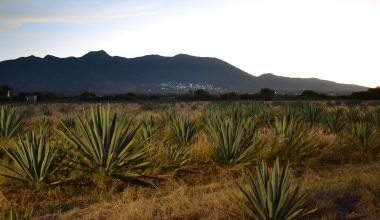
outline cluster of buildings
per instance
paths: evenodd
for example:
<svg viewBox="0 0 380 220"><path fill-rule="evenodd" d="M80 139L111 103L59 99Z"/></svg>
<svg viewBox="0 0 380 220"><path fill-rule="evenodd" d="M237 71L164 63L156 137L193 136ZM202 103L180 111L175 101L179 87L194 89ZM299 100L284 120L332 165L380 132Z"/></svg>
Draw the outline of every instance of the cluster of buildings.
<svg viewBox="0 0 380 220"><path fill-rule="evenodd" d="M173 81L169 82L164 82L160 84L161 88L161 90L172 91L192 91L201 89L209 91L223 91L223 89L219 87L215 87L215 86L209 84L191 83L186 83L180 82Z"/></svg>

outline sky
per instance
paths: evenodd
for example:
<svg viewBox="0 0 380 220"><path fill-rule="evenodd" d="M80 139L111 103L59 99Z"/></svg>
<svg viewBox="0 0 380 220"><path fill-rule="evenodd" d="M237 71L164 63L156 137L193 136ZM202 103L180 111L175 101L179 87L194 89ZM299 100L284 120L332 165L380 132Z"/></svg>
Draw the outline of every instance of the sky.
<svg viewBox="0 0 380 220"><path fill-rule="evenodd" d="M362 85L371 87L380 86L380 0L186 0L30 0L0 0L0 60L5 60L32 55L43 57L48 54L60 57L74 56L79 57L90 51L104 50L112 56L135 57L153 54L172 56L182 53L198 56L219 58L253 75L260 75L264 73L271 73L282 76L307 78L312 77L346 83Z"/></svg>

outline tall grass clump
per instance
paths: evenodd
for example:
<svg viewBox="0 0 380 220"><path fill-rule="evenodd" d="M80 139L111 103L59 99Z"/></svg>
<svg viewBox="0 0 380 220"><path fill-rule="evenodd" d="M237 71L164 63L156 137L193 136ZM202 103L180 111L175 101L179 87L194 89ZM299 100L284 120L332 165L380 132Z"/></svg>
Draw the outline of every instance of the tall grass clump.
<svg viewBox="0 0 380 220"><path fill-rule="evenodd" d="M13 207L12 207L8 209L10 210L4 211L2 212L1 219L18 220L31 220L32 218L32 214L33 210L32 209L28 209L23 212L21 212L15 208Z"/></svg>
<svg viewBox="0 0 380 220"><path fill-rule="evenodd" d="M71 155L72 161L75 165L75 168L90 174L94 177L98 177L104 181L106 177L127 178L139 177L142 170L148 163L143 161L146 154L146 147L136 145L135 142L139 126L133 126L133 118L126 116L126 114L116 112L111 115L110 108L99 105L94 108L92 106L88 115L86 111L83 111L83 117L74 114L75 126L72 130L63 125L64 129L61 133L71 144L74 148L67 151Z"/></svg>
<svg viewBox="0 0 380 220"><path fill-rule="evenodd" d="M19 113L17 113L13 107L7 105L5 106L1 106L0 109L0 139L6 139L14 137L22 128L24 124L25 120L25 114Z"/></svg>
<svg viewBox="0 0 380 220"><path fill-rule="evenodd" d="M315 209L309 209L309 200L308 195L300 194L300 183L297 184L294 190L291 187L290 179L291 175L291 170L289 164L280 171L278 158L275 162L273 170L271 175L266 163L263 160L260 165L256 167L256 177L248 170L245 171L246 182L244 183L249 186L247 187L238 184L238 186L243 195L243 199L238 201L237 203L241 208L245 218L248 219L253 219L262 220L260 219L275 220L303 219L308 215L315 211Z"/></svg>
<svg viewBox="0 0 380 220"><path fill-rule="evenodd" d="M14 180L19 181L26 185L32 186L37 188L47 183L49 176L53 174L56 169L54 162L57 154L57 148L49 146L47 139L46 132L42 131L37 136L33 131L25 136L25 139L20 138L17 145L15 149L10 149L3 147L3 149L10 158L12 163L10 164L1 163L0 165L4 170L1 175Z"/></svg>

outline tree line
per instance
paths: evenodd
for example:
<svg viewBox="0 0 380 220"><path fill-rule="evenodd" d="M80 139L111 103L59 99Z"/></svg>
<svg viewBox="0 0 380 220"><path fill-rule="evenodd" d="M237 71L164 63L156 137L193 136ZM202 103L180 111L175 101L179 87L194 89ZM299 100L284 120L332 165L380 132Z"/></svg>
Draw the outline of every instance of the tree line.
<svg viewBox="0 0 380 220"><path fill-rule="evenodd" d="M351 94L343 95L333 95L317 92L310 90L305 90L299 94L278 94L273 89L267 88L263 88L257 93L245 93L227 92L220 94L213 94L203 89L199 89L194 91L190 91L185 94L137 94L132 92L121 94L108 95L102 96L90 91L85 91L76 95L63 95L55 93L38 91L32 92L20 92L16 93L12 87L8 85L0 85L0 102L24 102L27 96L37 96L39 101L88 101L109 101L116 100L114 101L131 100L153 100L170 99L186 101L186 100L190 101L227 100L334 100L338 99L345 100L380 100L380 87L371 88L366 91L359 92L355 92Z"/></svg>

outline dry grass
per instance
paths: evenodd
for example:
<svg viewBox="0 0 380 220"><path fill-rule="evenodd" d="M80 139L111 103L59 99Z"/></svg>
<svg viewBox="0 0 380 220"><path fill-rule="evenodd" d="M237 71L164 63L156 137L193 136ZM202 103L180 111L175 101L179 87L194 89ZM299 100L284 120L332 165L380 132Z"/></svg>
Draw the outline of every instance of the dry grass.
<svg viewBox="0 0 380 220"><path fill-rule="evenodd" d="M161 186L154 188L128 187L122 192L114 196L111 200L107 200L94 204L82 209L75 209L63 214L60 218L67 219L77 218L82 219L237 219L232 214L241 212L232 201L234 196L240 195L234 181L241 182L240 168L215 167L211 169L211 165L206 167L191 168L187 172L183 171L176 175ZM351 165L324 167L319 169L295 168L293 179L302 179L303 191L310 194L314 203L319 210L315 215L315 219L375 219L380 217L380 162L363 165Z"/></svg>
<svg viewBox="0 0 380 220"><path fill-rule="evenodd" d="M153 115L164 119L163 109L173 106L179 114L191 117L197 127L197 132L190 147L190 161L186 167L171 169L162 156L162 150L171 145L171 135L167 120L165 121L157 139L148 144L149 152L148 159L153 164L144 174L156 177L144 179L145 183L139 182L124 182L117 180L108 182L102 187L96 187L85 175L66 170L60 170L58 179L74 178L71 180L39 190L13 187L0 187L0 211L16 205L22 210L33 207L33 216L37 219L237 219L230 214L241 214L239 209L232 201L234 196L241 196L235 182L242 183L242 166L219 166L212 161L212 143L202 129L200 124L203 109L208 103L201 103L179 103L163 105L119 104L111 104L112 109L125 110L136 116L136 121L140 121L143 115ZM314 138L318 145L318 152L315 156L297 164L293 163L293 181L303 180L302 191L311 195L312 202L319 210L314 217L318 219L380 219L380 160L366 161L362 150L352 143L348 130L339 135L327 133L321 123L308 132L308 135L315 134ZM54 104L46 105L17 106L18 111L27 111L31 114L25 131L36 126L36 122L46 113L53 121L51 131L57 128L60 119L66 118L71 113L81 113L83 108L88 108L91 104ZM276 136L273 127L267 126L258 128L257 138L259 158L273 161L280 152L279 148L284 147L284 141ZM13 140L1 140L1 146L14 146ZM0 185L14 183L0 176ZM276 112L281 108L273 103L269 103ZM53 133L52 137L53 141L60 141L59 136ZM0 152L1 161L9 160Z"/></svg>

